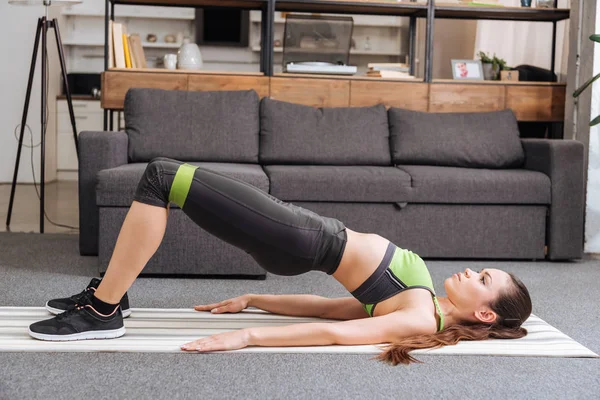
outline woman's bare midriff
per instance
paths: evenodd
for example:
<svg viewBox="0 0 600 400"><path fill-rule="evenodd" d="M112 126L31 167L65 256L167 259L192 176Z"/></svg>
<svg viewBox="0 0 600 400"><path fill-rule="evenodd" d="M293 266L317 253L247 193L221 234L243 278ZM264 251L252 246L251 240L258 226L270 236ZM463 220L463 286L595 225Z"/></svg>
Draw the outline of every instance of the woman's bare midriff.
<svg viewBox="0 0 600 400"><path fill-rule="evenodd" d="M353 292L373 274L383 259L389 244L388 240L376 234L356 232L346 228L347 240L343 256L336 271L332 276L346 288L349 292ZM431 294L425 289L410 289L397 294L377 304L373 316L385 315L405 307L422 307L427 314L429 309L433 310L433 304Z"/></svg>

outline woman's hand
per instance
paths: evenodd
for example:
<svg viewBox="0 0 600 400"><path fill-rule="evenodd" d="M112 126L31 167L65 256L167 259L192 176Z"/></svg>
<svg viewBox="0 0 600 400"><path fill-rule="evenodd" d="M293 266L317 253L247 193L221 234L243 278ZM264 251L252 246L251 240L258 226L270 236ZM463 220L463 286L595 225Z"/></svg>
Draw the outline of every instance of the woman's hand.
<svg viewBox="0 0 600 400"><path fill-rule="evenodd" d="M242 296L226 300L219 303L215 303L207 305L199 305L193 307L197 311L210 311L215 314L224 313L237 313L247 308L250 300L251 295L247 294Z"/></svg>
<svg viewBox="0 0 600 400"><path fill-rule="evenodd" d="M181 350L192 351L197 351L201 352L210 351L235 350L244 348L248 346L250 335L248 329L243 329L235 331L222 333L205 338L196 340L185 344L181 346Z"/></svg>

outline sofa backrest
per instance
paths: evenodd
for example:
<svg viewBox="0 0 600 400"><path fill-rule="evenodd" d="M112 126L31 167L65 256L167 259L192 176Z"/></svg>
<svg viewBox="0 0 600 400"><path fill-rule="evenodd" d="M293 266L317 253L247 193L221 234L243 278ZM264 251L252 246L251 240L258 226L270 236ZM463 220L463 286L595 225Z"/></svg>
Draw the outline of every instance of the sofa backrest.
<svg viewBox="0 0 600 400"><path fill-rule="evenodd" d="M519 135L518 125L514 113L509 109L500 111L475 113L428 113L395 108L389 108L392 159L395 164L434 165L460 167L503 168L522 167L525 157Z"/></svg>
<svg viewBox="0 0 600 400"><path fill-rule="evenodd" d="M129 138L129 157L131 162L146 162L156 157L166 157L184 161L243 162L258 163L259 99L255 90L243 91L213 91L201 92L135 88L127 92L124 105L126 130Z"/></svg>
<svg viewBox="0 0 600 400"><path fill-rule="evenodd" d="M261 128L260 133L260 150L259 159L261 164L301 164L344 165L391 165L391 159L389 143L389 128L387 112L383 105L368 107L342 108L319 108L263 98L260 107Z"/></svg>

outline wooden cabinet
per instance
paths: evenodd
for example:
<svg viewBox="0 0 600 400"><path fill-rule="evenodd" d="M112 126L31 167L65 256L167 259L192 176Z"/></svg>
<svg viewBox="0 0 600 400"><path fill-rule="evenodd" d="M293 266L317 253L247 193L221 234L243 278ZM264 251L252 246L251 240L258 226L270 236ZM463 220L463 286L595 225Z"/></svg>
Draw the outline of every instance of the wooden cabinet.
<svg viewBox="0 0 600 400"><path fill-rule="evenodd" d="M505 108L505 85L475 84L434 83L430 87L429 112L482 112L500 110Z"/></svg>
<svg viewBox="0 0 600 400"><path fill-rule="evenodd" d="M234 73L182 71L172 72L157 72L111 70L103 73L102 107L106 109L122 110L127 89L135 87L158 88L170 90L210 91L227 90L255 90L261 98L268 96L276 100L317 107L356 107L383 104L389 107L396 107L425 112L483 112L501 110L511 108L519 121L559 122L564 120L566 85L557 83L521 82L506 83L484 81L468 83L443 80L427 83L420 81L386 80L364 77L324 76L281 76L269 77L255 73L238 74Z"/></svg>
<svg viewBox="0 0 600 400"><path fill-rule="evenodd" d="M427 111L429 99L429 86L427 83L405 82L396 82L388 81L384 82L372 81L351 80L350 83L350 106L354 107L365 106L370 106L378 104L384 104L388 107L396 107L418 111Z"/></svg>
<svg viewBox="0 0 600 400"><path fill-rule="evenodd" d="M298 78L289 78L273 77L270 81L270 96L272 99L318 107L348 107L350 104L350 81L343 79Z"/></svg>

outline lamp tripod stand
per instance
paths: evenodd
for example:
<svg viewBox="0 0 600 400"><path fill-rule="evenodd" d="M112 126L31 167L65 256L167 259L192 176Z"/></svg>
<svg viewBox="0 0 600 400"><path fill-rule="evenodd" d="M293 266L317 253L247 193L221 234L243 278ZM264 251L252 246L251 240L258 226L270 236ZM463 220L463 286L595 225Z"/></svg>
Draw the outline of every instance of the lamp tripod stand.
<svg viewBox="0 0 600 400"><path fill-rule="evenodd" d="M78 156L78 139L72 101L67 79L65 58L62 43L60 36L58 23L56 19L47 20L49 2L43 1L46 6L46 16L38 19L38 21L28 82L23 114L21 124L20 134L9 205L6 223L8 229L10 226L11 218L22 146L30 99L40 38L41 36L41 61L42 69L41 76L42 80L41 93L41 167L40 180L41 184L40 197L40 233L44 233L44 222L45 214L44 209L45 199L44 195L45 191L45 138L47 122L47 117L46 113L47 107L47 38L49 29L53 29L56 39L62 74L67 100L76 151Z"/></svg>

